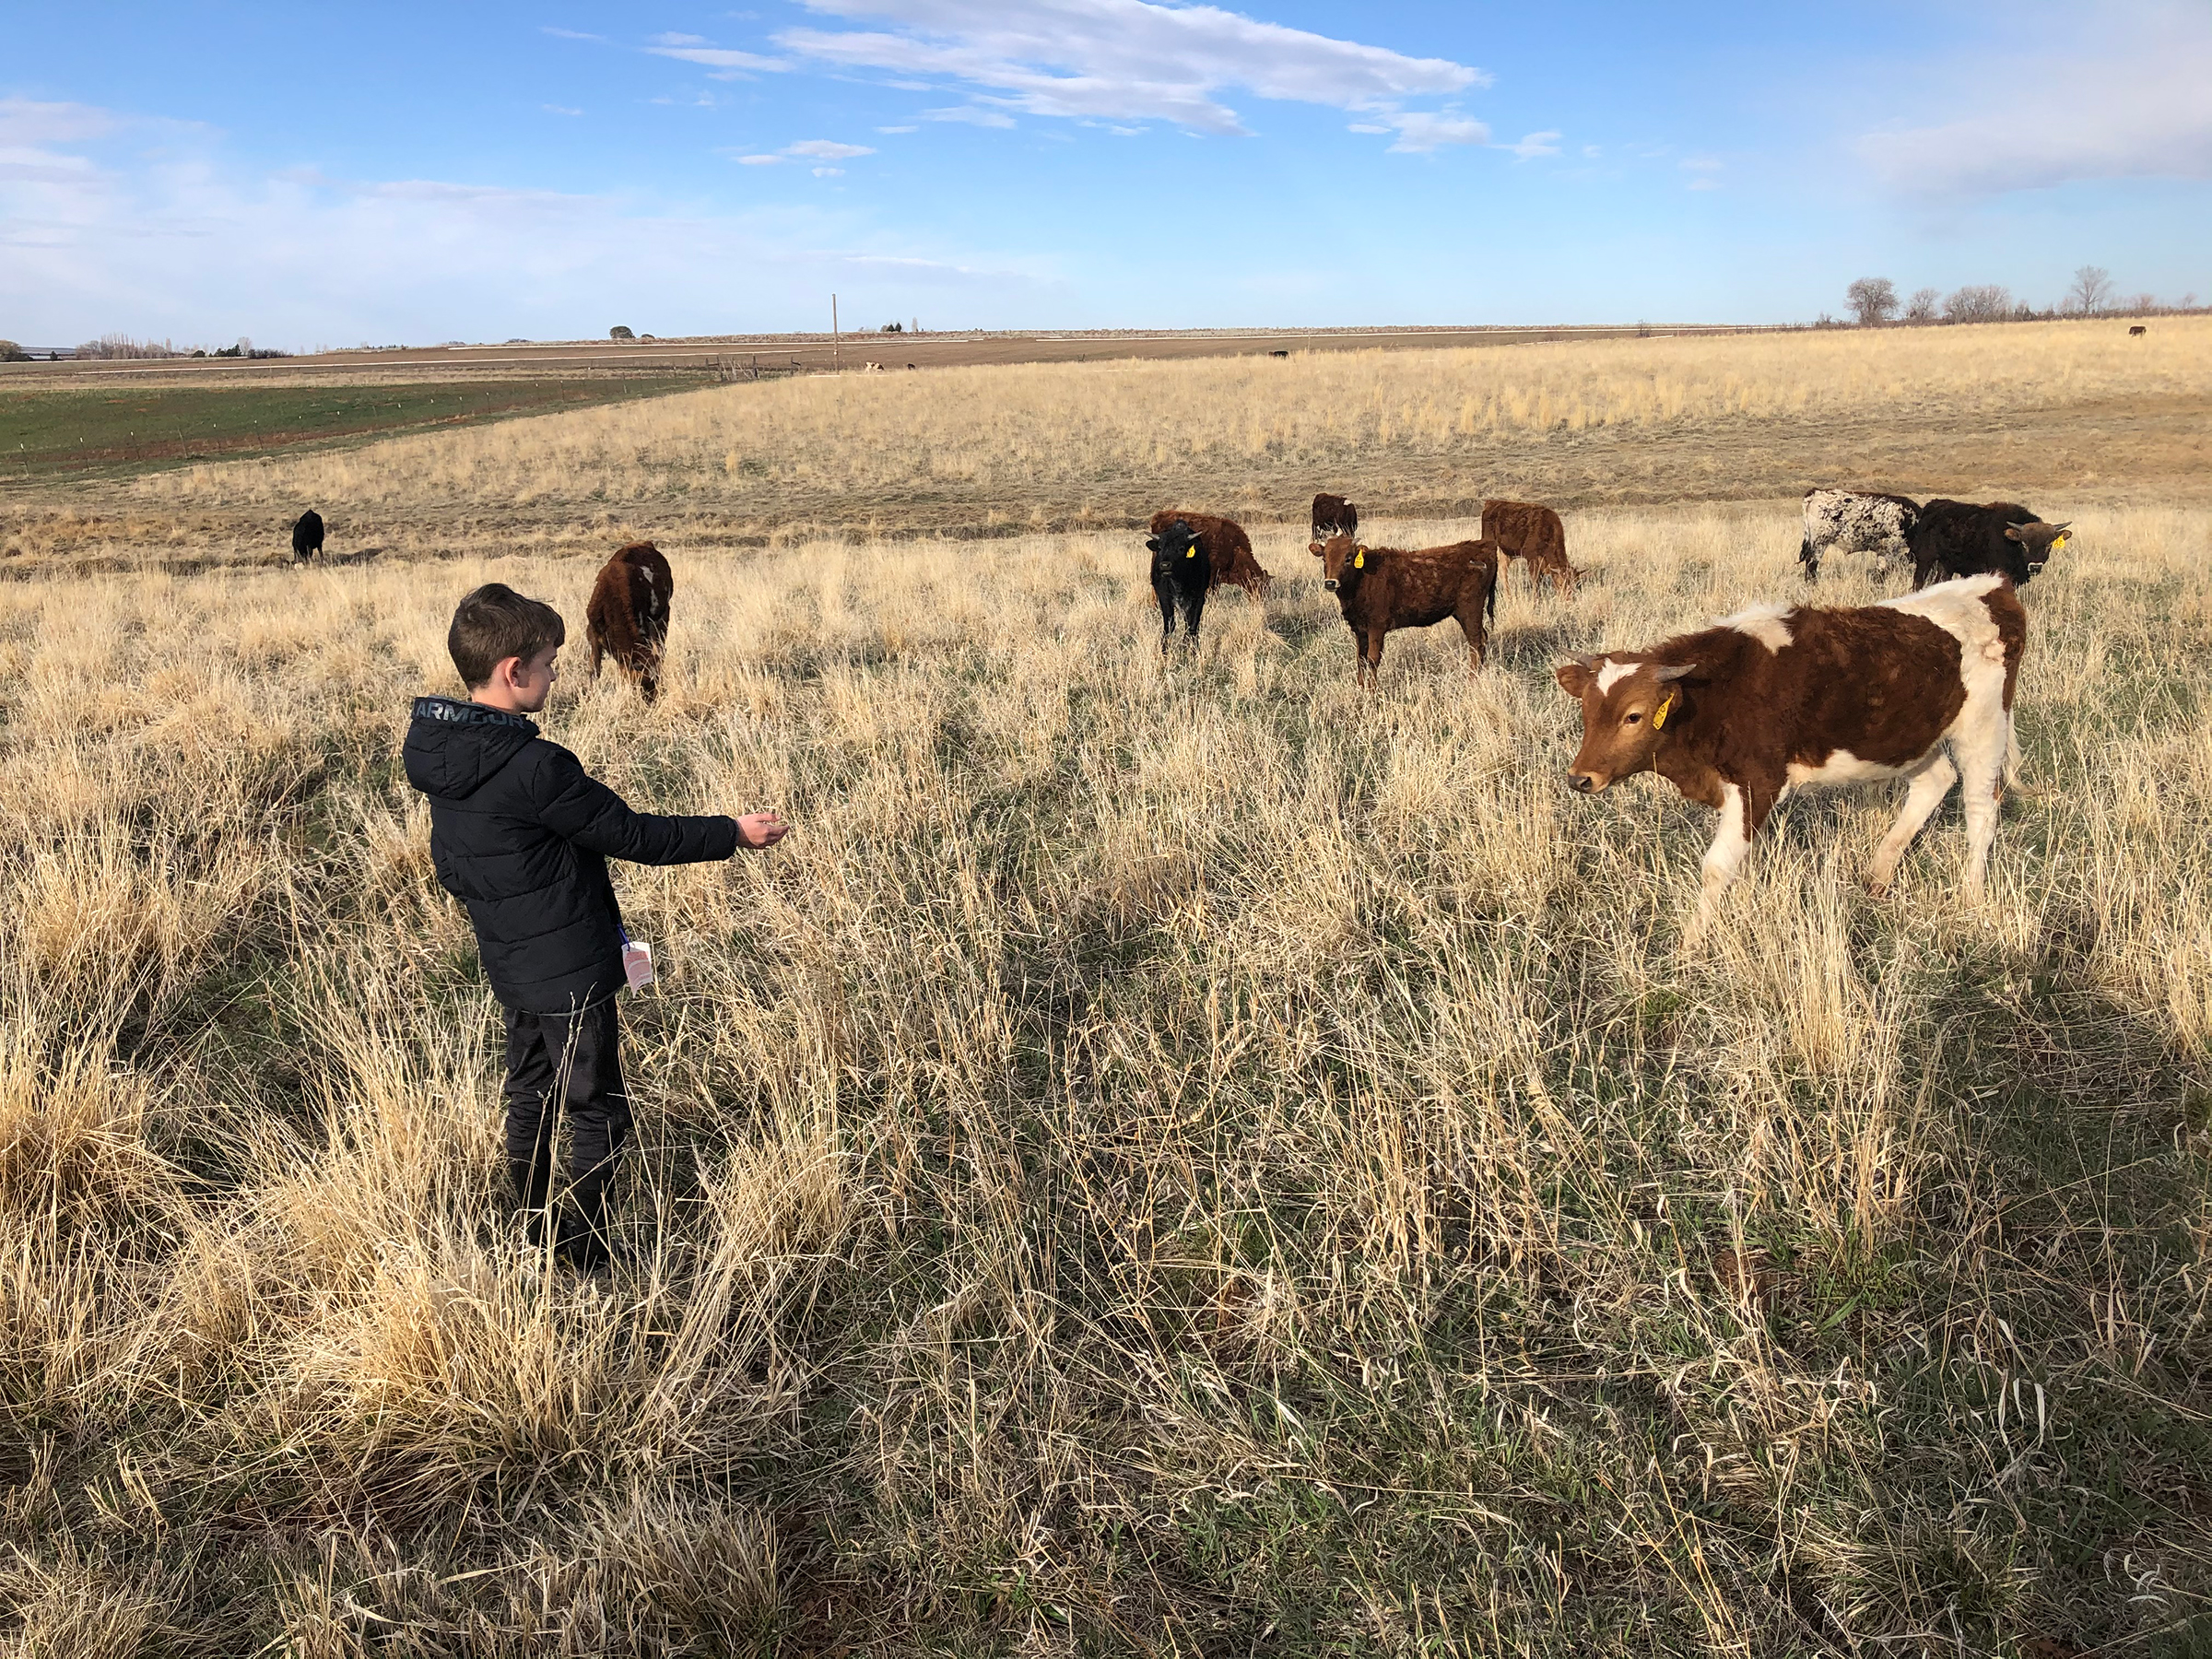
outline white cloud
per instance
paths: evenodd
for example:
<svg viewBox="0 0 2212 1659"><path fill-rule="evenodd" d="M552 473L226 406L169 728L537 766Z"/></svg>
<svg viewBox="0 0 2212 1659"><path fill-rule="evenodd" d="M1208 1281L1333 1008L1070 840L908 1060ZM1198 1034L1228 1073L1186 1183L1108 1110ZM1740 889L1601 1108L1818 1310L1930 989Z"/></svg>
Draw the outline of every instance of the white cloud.
<svg viewBox="0 0 2212 1659"><path fill-rule="evenodd" d="M1241 87L1260 97L1354 111L1393 111L1406 97L1460 93L1490 82L1485 72L1447 60L1420 57L1262 21L1209 5L1164 6L1148 0L806 0L811 10L842 18L880 18L886 29L794 29L775 35L785 52L841 66L939 77L991 89L1012 110L1041 116L1169 120L1198 131L1239 135L1245 130L1238 115L1213 96L1223 88Z"/></svg>
<svg viewBox="0 0 2212 1659"><path fill-rule="evenodd" d="M842 168L828 166L820 166L810 170L817 178L843 176L845 171Z"/></svg>
<svg viewBox="0 0 2212 1659"><path fill-rule="evenodd" d="M914 124L879 126L875 129L880 134L890 135L911 134L920 130Z"/></svg>
<svg viewBox="0 0 2212 1659"><path fill-rule="evenodd" d="M1390 151L1405 153L1430 153L1446 145L1488 145L1491 132L1485 123L1470 118L1408 112L1385 117L1398 134L1397 141L1389 147Z"/></svg>
<svg viewBox="0 0 2212 1659"><path fill-rule="evenodd" d="M875 154L875 150L870 147L853 145L827 140L818 139L794 142L784 148L785 155L828 161L834 161Z"/></svg>
<svg viewBox="0 0 2212 1659"><path fill-rule="evenodd" d="M1515 144L1501 147L1523 161L1543 157L1556 156L1560 153L1559 140L1563 135L1556 129L1527 134Z"/></svg>
<svg viewBox="0 0 2212 1659"><path fill-rule="evenodd" d="M557 38L578 41L597 42L604 41L605 37L597 34L579 31L553 26L543 26L542 32Z"/></svg>
<svg viewBox="0 0 2212 1659"><path fill-rule="evenodd" d="M724 71L782 72L794 67L788 60L766 57L746 52L700 46L654 45L644 48L649 53L692 63Z"/></svg>
<svg viewBox="0 0 2212 1659"><path fill-rule="evenodd" d="M79 141L103 135L114 129L114 119L105 111L79 104L41 102L11 98L0 100L0 148Z"/></svg>
<svg viewBox="0 0 2212 1659"><path fill-rule="evenodd" d="M1002 112L973 106L952 107L924 110L922 113L924 119L935 122L959 123L992 128L1011 128L1017 124L1012 118Z"/></svg>
<svg viewBox="0 0 2212 1659"><path fill-rule="evenodd" d="M736 159L740 165L752 166L779 165L784 158L772 154L747 154L738 156Z"/></svg>
<svg viewBox="0 0 2212 1659"><path fill-rule="evenodd" d="M2151 177L2212 179L2212 15L2203 8L2108 5L2094 8L2083 37L2035 54L1993 62L1987 54L1947 80L1948 106L1961 113L1938 124L1900 125L1860 135L1853 147L1880 182L1900 194L1932 198L1972 198L2091 180Z"/></svg>
<svg viewBox="0 0 2212 1659"><path fill-rule="evenodd" d="M1347 127L1347 131L1366 135L1382 135L1390 133L1393 129L1385 125L1372 123L1353 123Z"/></svg>
<svg viewBox="0 0 2212 1659"><path fill-rule="evenodd" d="M584 112L582 109L548 103L541 105L541 109L549 113L571 117L581 117Z"/></svg>
<svg viewBox="0 0 2212 1659"><path fill-rule="evenodd" d="M62 344L114 330L213 344L248 334L265 343L300 346L320 339L559 338L603 335L609 322L629 320L664 334L793 325L811 316L818 293L835 286L862 304L918 305L994 314L1061 288L1049 263L969 256L910 236L854 233L848 219L816 208L780 206L736 213L669 212L632 198L528 190L439 179L343 181L300 168L279 173L240 166L205 129L93 111L63 117L0 104L0 130L11 153L44 159L0 177L0 312L18 338ZM37 150L18 142L31 132L84 134ZM726 273L748 272L744 308L734 311Z"/></svg>
<svg viewBox="0 0 2212 1659"><path fill-rule="evenodd" d="M653 44L665 47L693 47L707 46L712 44L706 37L688 33L665 32L650 37Z"/></svg>
<svg viewBox="0 0 2212 1659"><path fill-rule="evenodd" d="M1581 152L1583 158L1591 159L1597 159L1603 153L1600 146L1592 144L1583 146Z"/></svg>

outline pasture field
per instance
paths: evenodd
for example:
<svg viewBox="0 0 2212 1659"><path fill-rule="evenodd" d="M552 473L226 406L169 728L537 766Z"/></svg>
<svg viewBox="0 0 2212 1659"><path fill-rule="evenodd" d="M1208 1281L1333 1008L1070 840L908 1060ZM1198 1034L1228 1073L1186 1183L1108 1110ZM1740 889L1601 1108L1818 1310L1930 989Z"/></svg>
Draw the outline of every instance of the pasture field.
<svg viewBox="0 0 2212 1659"><path fill-rule="evenodd" d="M1788 801L1704 950L1678 947L1712 817L1646 778L1585 801L1562 785L1578 720L1549 675L1563 652L1641 643L1796 585L1791 506L1587 507L1566 515L1582 596L1503 595L1489 668L1471 679L1453 629L1394 637L1377 698L1354 691L1350 642L1292 529L1254 536L1276 594L1216 598L1197 653L1163 664L1134 537L1076 532L947 545L784 537L758 554L676 553L675 629L662 702L580 683L573 640L547 728L641 806L783 809L797 830L778 851L724 865L617 874L665 982L627 1009L639 1138L620 1194L634 1270L578 1281L519 1249L502 1206L495 1014L396 758L408 698L451 686L441 637L456 594L496 577L580 614L606 534L408 565L68 573L0 586L0 1652L34 1654L1661 1654L2197 1653L2212 1578L2212 738L2201 666L2212 646L2212 509L2031 496L2077 534L2033 587L2019 724L2030 791L2006 800L1985 905L1962 905L1956 805L1935 819L1885 901L1855 881L1895 806L1885 788ZM804 445L755 420L830 421L805 383L568 416L547 459L510 426L142 485L146 511L220 488L489 502L521 484L742 509L748 455L794 490ZM1182 465L1146 399L1053 406L1017 371L1003 398L940 415L1006 430L1008 454L914 433L949 473L1055 478ZM1287 480L1309 449L1367 433L1383 463L1457 433L1321 400L1189 416L1197 465ZM819 486L865 487L901 417L859 390ZM1505 404L1470 393L1475 430L1539 452ZM1371 540L1443 541L1465 523L1382 521Z"/></svg>
<svg viewBox="0 0 2212 1659"><path fill-rule="evenodd" d="M0 382L0 491L80 479L131 476L216 457L272 453L346 443L434 426L442 429L525 414L580 408L697 386L694 375L616 380L489 380L473 382L318 385L283 384L37 385L22 378Z"/></svg>
<svg viewBox="0 0 2212 1659"><path fill-rule="evenodd" d="M1464 517L1492 494L1584 507L1790 499L1817 482L1983 500L2212 505L2212 318L2177 318L2132 341L2116 321L1566 342L1448 350L1341 350L1266 357L947 368L916 374L806 376L625 402L579 413L429 432L371 446L170 468L151 477L0 494L0 556L15 572L51 561L100 567L265 560L286 554L281 529L311 504L329 521L334 553L376 547L404 558L606 547L609 535L638 535L692 548L1127 528L1170 500L1266 523L1300 522L1315 488L1339 489L1371 509Z"/></svg>

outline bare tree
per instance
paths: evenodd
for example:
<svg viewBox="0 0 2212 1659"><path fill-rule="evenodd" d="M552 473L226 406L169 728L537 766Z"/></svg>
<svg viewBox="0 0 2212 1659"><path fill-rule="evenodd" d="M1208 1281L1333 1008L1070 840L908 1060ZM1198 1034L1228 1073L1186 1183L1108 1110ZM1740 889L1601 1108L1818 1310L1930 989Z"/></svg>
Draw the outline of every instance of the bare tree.
<svg viewBox="0 0 2212 1659"><path fill-rule="evenodd" d="M2077 269L2063 303L2063 309L2086 314L2095 314L2111 308L2115 291L2110 273L2102 267L2086 265Z"/></svg>
<svg viewBox="0 0 2212 1659"><path fill-rule="evenodd" d="M1932 323L1937 319L1941 297L1936 288L1924 287L1913 293L1905 307L1904 321L1910 324L1922 324Z"/></svg>
<svg viewBox="0 0 2212 1659"><path fill-rule="evenodd" d="M2157 308L2157 300L2155 295L2148 293L2138 293L2130 302L2129 308L2137 314L2147 314Z"/></svg>
<svg viewBox="0 0 2212 1659"><path fill-rule="evenodd" d="M1852 282L1847 290L1847 302L1860 326L1877 326L1888 321L1899 310L1899 300L1893 284L1887 277L1864 277Z"/></svg>
<svg viewBox="0 0 2212 1659"><path fill-rule="evenodd" d="M2014 311L2014 301L2008 289L2000 285L1966 285L1954 291L1944 302L1947 320L1956 323L1976 323L2000 321L2008 318Z"/></svg>

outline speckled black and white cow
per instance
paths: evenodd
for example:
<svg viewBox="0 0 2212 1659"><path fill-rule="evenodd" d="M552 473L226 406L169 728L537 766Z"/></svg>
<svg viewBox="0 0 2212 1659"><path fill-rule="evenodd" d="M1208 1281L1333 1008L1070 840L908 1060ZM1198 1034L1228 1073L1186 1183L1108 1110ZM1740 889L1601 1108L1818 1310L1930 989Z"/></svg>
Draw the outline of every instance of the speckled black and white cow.
<svg viewBox="0 0 2212 1659"><path fill-rule="evenodd" d="M1912 562L1906 537L1920 512L1919 504L1902 496L1816 488L1806 494L1803 503L1804 533L1799 557L1807 580L1817 580L1822 559L1830 552L1874 554L1874 575L1877 581L1887 576L1893 565L1900 568Z"/></svg>

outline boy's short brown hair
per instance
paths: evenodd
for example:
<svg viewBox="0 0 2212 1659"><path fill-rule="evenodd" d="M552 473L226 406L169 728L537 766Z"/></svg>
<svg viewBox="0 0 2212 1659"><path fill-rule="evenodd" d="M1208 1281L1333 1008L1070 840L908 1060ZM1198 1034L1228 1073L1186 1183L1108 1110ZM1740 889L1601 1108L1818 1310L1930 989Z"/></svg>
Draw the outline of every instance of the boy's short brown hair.
<svg viewBox="0 0 2212 1659"><path fill-rule="evenodd" d="M447 649L465 686L472 690L488 684L499 663L513 656L527 662L549 647L557 648L565 642L565 626L559 613L550 606L517 594L503 583L492 582L474 590L460 602L449 629Z"/></svg>

